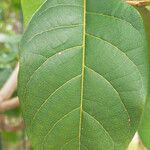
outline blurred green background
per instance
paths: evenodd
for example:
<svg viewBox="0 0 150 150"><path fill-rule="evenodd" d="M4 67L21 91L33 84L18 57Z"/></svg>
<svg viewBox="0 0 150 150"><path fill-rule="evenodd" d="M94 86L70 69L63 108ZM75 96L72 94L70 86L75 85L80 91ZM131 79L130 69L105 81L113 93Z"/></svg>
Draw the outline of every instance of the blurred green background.
<svg viewBox="0 0 150 150"><path fill-rule="evenodd" d="M21 38L21 35L23 31L22 15L21 6L20 0L0 0L0 89L2 86L8 78L15 67L17 62L18 62L18 56L19 42ZM24 130L18 130L10 131L13 129L9 129L9 125L13 128L19 123L22 118L21 115L20 108L15 109L2 114L0 114L0 150L20 150L31 149L27 147L28 144L26 136L24 132ZM4 127L4 122L8 124L8 128ZM16 95L17 91L13 94Z"/></svg>

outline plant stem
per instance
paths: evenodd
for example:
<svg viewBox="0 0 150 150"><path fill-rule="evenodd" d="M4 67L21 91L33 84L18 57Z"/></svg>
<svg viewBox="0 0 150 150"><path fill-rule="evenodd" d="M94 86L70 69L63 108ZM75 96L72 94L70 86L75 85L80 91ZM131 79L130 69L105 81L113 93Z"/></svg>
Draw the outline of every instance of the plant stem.
<svg viewBox="0 0 150 150"><path fill-rule="evenodd" d="M18 97L14 97L16 98L13 98L9 100L3 101L5 102L0 103L0 113L2 113L8 111L8 110L13 109L19 106L19 101Z"/></svg>
<svg viewBox="0 0 150 150"><path fill-rule="evenodd" d="M130 1L129 0L125 2L127 2L127 3L133 6L137 6L140 7L145 6L149 6L150 4L150 0L146 0L134 1L136 0Z"/></svg>
<svg viewBox="0 0 150 150"><path fill-rule="evenodd" d="M9 132L13 132L22 131L20 130L24 129L24 123L22 119L20 121L20 119L15 121L17 121L17 124L10 123L12 122L8 120L10 120L10 119L3 115L0 115L0 132L3 131Z"/></svg>
<svg viewBox="0 0 150 150"><path fill-rule="evenodd" d="M17 87L17 79L19 68L19 66L18 63L15 69L9 78L4 85L0 91L0 103L4 101L5 100L9 99L12 95L16 89Z"/></svg>

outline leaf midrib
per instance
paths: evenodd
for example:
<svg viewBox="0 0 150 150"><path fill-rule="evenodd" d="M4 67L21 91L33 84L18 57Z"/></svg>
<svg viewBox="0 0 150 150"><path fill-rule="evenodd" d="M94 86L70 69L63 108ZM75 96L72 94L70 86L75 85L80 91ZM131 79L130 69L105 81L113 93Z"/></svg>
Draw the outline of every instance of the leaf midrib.
<svg viewBox="0 0 150 150"><path fill-rule="evenodd" d="M85 45L86 39L85 41L86 31L86 0L84 0L83 3L83 9L84 7L83 12L83 43L82 58L82 74L81 89L81 95L80 110L80 114L79 129L79 150L80 150L81 140L81 136L82 122L83 108L83 99L84 85L84 81L85 67Z"/></svg>

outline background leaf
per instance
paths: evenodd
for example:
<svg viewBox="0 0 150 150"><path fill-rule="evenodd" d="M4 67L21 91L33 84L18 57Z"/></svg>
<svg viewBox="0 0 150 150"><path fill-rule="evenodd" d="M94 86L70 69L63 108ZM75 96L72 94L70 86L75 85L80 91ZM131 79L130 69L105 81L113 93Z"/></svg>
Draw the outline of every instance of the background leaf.
<svg viewBox="0 0 150 150"><path fill-rule="evenodd" d="M22 6L23 11L24 19L25 26L27 26L28 23L35 12L42 4L45 0L21 0Z"/></svg>
<svg viewBox="0 0 150 150"><path fill-rule="evenodd" d="M148 74L147 69L148 65L145 36L141 17L134 8L119 0L101 0L97 1L89 0L80 0L76 1L68 0L46 1L33 17L23 37L21 44L20 70L19 77L19 96L21 103L28 134L34 149L48 149L55 150L59 149L84 150L88 149L93 150L122 150L126 149L138 127L140 119L147 93L148 87Z"/></svg>
<svg viewBox="0 0 150 150"><path fill-rule="evenodd" d="M144 111L142 118L140 127L139 132L140 136L142 140L142 141L147 148L150 149L150 128L149 130L150 126L150 95L149 95L145 106ZM149 6L147 10L147 8L140 8L138 9L141 14L143 18L146 32L149 50L149 63L150 61L150 19L149 21L150 17L150 13Z"/></svg>

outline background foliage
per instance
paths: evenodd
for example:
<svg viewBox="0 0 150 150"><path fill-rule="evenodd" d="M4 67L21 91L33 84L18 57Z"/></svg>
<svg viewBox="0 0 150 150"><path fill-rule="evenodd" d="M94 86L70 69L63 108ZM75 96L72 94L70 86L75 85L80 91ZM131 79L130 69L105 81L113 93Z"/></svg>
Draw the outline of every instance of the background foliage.
<svg viewBox="0 0 150 150"><path fill-rule="evenodd" d="M27 25L33 14L40 6L40 4L41 6L44 1L45 0L30 0L30 5L28 5L28 1L26 0L21 0L22 8L23 9L24 21L25 26L27 26ZM31 11L28 11L29 10Z"/></svg>
<svg viewBox="0 0 150 150"><path fill-rule="evenodd" d="M6 80L7 80L15 66L18 60L18 44L21 38L22 30L23 29L22 24L22 17L20 0L0 0L0 89ZM15 109L2 114L0 114L0 149L9 150L20 150L25 149L24 142L26 139L26 135L25 137L24 131L11 131L3 130L3 121L2 123L3 118L12 126L18 123L21 117L20 108ZM17 91L13 94L16 95Z"/></svg>

